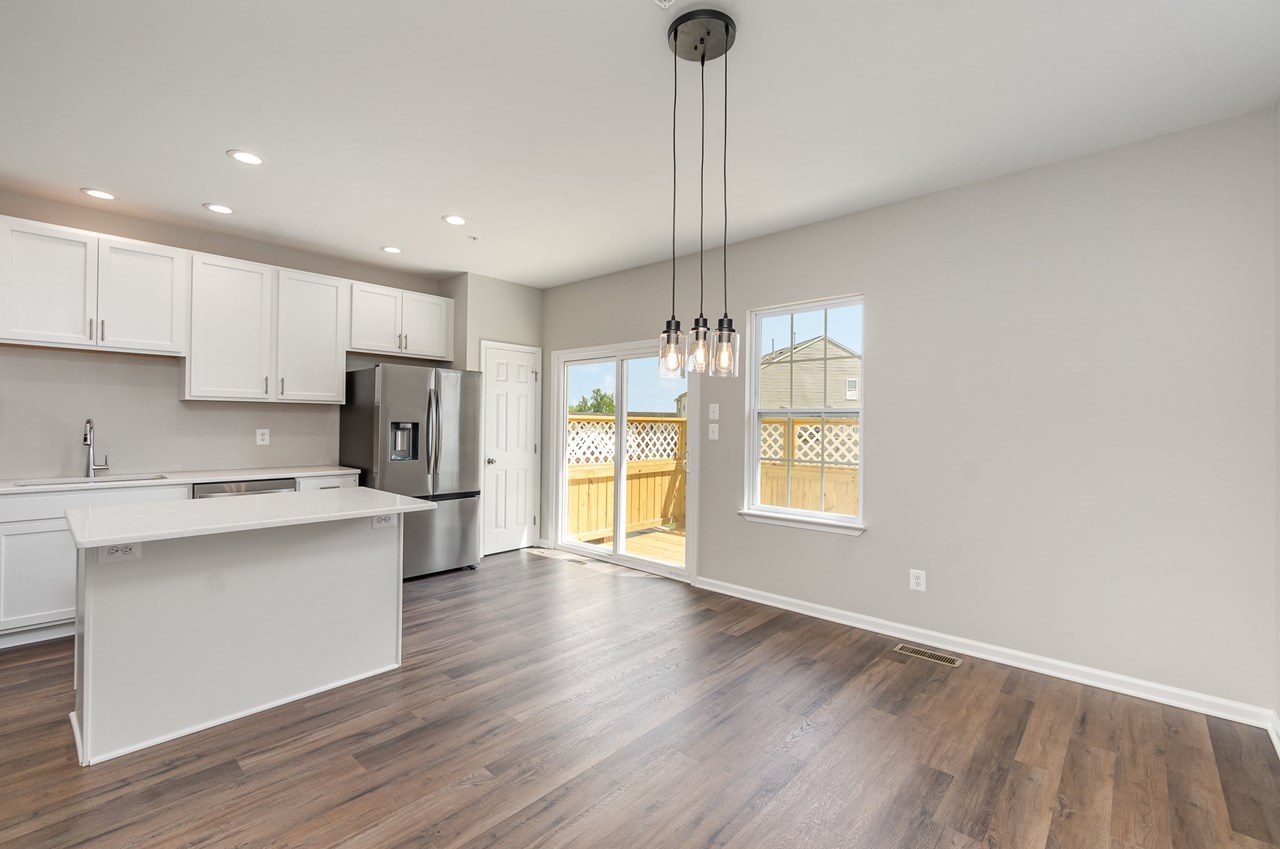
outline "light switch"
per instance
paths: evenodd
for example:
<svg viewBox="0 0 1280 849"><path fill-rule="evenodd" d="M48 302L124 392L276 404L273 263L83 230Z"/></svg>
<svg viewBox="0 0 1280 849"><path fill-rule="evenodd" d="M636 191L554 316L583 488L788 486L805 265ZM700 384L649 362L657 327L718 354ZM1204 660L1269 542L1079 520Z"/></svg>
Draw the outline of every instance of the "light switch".
<svg viewBox="0 0 1280 849"><path fill-rule="evenodd" d="M708 425L708 439L712 441L718 440L719 434L719 428L718 424L712 423Z"/></svg>
<svg viewBox="0 0 1280 849"><path fill-rule="evenodd" d="M719 417L719 403L710 403L708 406L708 419L711 421L717 421Z"/></svg>

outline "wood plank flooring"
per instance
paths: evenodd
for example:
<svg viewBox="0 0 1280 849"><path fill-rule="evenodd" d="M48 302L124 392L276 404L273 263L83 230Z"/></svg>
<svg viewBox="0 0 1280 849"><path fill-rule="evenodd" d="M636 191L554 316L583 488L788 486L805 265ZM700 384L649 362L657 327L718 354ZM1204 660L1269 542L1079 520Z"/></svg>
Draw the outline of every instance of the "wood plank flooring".
<svg viewBox="0 0 1280 849"><path fill-rule="evenodd" d="M1261 730L969 658L954 669L891 652L894 640L602 564L520 551L487 561L480 568L406 583L404 667L390 673L90 768L78 767L66 714L73 706L71 642L64 640L0 652L0 847L327 847L405 849L625 849L867 847L878 849L1263 849L1280 847L1280 761Z"/></svg>

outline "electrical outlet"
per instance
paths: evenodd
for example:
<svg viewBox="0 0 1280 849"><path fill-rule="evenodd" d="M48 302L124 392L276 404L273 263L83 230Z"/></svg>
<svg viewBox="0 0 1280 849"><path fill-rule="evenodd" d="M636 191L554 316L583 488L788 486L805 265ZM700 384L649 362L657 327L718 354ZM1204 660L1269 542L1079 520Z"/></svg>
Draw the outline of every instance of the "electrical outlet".
<svg viewBox="0 0 1280 849"><path fill-rule="evenodd" d="M710 403L708 406L708 419L711 421L717 421L719 418L719 403Z"/></svg>
<svg viewBox="0 0 1280 849"><path fill-rule="evenodd" d="M140 543L126 543L122 544L112 545L106 546L103 550L103 560L115 562L137 560L141 559L141 547Z"/></svg>
<svg viewBox="0 0 1280 849"><path fill-rule="evenodd" d="M256 444L260 446L265 446L270 444L270 429L256 429Z"/></svg>
<svg viewBox="0 0 1280 849"><path fill-rule="evenodd" d="M374 529L395 527L397 524L397 514L386 514L372 517L372 526Z"/></svg>
<svg viewBox="0 0 1280 849"><path fill-rule="evenodd" d="M924 570L913 569L909 571L909 589L917 591L926 592L926 574Z"/></svg>
<svg viewBox="0 0 1280 849"><path fill-rule="evenodd" d="M719 425L713 423L708 425L708 440L715 441L719 438Z"/></svg>

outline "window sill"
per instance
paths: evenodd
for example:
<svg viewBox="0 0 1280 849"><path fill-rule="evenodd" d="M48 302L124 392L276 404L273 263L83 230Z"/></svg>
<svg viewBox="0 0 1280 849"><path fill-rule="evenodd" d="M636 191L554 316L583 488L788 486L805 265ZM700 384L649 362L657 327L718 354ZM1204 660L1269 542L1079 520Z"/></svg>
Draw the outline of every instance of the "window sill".
<svg viewBox="0 0 1280 849"><path fill-rule="evenodd" d="M861 536L866 530L865 526L853 524L847 521L822 519L814 517L790 515L757 510L743 509L737 513L748 521L853 536Z"/></svg>

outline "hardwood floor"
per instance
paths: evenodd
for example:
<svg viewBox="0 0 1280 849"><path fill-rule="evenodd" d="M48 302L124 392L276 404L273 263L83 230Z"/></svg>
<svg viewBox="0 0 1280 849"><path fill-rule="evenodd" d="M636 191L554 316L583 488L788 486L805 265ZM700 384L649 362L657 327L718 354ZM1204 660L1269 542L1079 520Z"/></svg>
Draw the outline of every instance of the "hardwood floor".
<svg viewBox="0 0 1280 849"><path fill-rule="evenodd" d="M494 558L477 569L406 583L404 667L393 672L87 769L77 766L67 715L73 704L71 642L66 640L0 652L0 845L27 847L309 847L616 849L860 847L927 849L1263 849L1280 846L1280 761L1261 730L969 658L957 669L894 653L889 638L699 590L637 572L523 552Z"/></svg>

